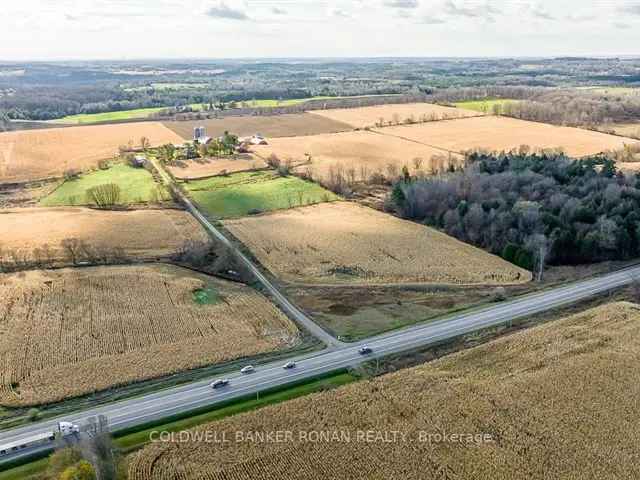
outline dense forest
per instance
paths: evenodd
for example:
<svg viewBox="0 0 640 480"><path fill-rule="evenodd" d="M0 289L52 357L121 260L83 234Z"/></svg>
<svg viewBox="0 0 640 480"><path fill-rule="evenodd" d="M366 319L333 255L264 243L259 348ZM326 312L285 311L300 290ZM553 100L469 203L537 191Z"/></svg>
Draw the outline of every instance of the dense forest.
<svg viewBox="0 0 640 480"><path fill-rule="evenodd" d="M535 270L543 264L577 264L608 260L630 259L640 254L640 176L626 176L617 170L613 161L603 156L574 160L560 154L529 154L524 147L521 152L493 155L474 153L469 156L469 166L465 170L438 177L405 180L396 184L391 195L392 203L401 215L436 227L457 238L488 250L525 268Z"/></svg>

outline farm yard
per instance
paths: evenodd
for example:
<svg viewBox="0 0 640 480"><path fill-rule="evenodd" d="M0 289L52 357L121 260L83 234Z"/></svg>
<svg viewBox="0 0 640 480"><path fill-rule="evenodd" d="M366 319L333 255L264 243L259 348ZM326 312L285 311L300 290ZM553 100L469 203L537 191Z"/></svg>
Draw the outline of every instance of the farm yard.
<svg viewBox="0 0 640 480"><path fill-rule="evenodd" d="M254 153L265 159L275 154L282 162L291 161L297 172L306 172L307 176L324 183L334 183L335 177L339 175L353 183L357 181L367 181L374 175L395 180L400 174L405 165L412 174L446 170L450 165L457 166L463 163L462 156L448 153L448 151L390 136L383 135L373 132L359 131L354 132L269 139L268 145L259 145L251 147Z"/></svg>
<svg viewBox="0 0 640 480"><path fill-rule="evenodd" d="M478 284L495 285L525 283L531 279L530 273L486 252L456 240L435 230L348 202L335 202L223 222L233 235L245 244L265 267L280 278L293 283L324 284L381 284L414 283L467 285Z"/></svg>
<svg viewBox="0 0 640 480"><path fill-rule="evenodd" d="M185 140L192 140L195 127L204 126L208 135L212 137L222 136L226 130L242 137L249 136L259 133L267 137L282 137L302 135L312 135L353 130L351 126L342 122L307 113L301 114L290 114L263 116L248 116L238 117L232 116L224 118L193 121L181 121L165 122L163 124Z"/></svg>
<svg viewBox="0 0 640 480"><path fill-rule="evenodd" d="M234 173L248 171L265 168L266 164L263 159L251 154L236 154L235 158L223 157L180 161L166 166L166 167L176 179L183 180L191 180L220 175L228 173Z"/></svg>
<svg viewBox="0 0 640 480"><path fill-rule="evenodd" d="M185 370L267 352L294 345L298 338L297 327L263 296L249 287L166 265L159 266L103 267L51 271L41 270L18 275L0 275L0 357L3 367L1 375L0 403L5 406L20 406L46 403Z"/></svg>
<svg viewBox="0 0 640 480"><path fill-rule="evenodd" d="M581 157L623 148L625 144L638 143L634 140L582 129L556 126L504 117L485 116L444 122L435 122L417 125L390 127L375 130L381 133L434 146L456 152L462 152L479 149L491 151L507 151L519 148L523 144L535 150L544 149L561 149L570 156Z"/></svg>
<svg viewBox="0 0 640 480"><path fill-rule="evenodd" d="M122 205L148 203L159 203L163 201L170 200L170 196L166 190L155 182L152 175L145 169L131 167L125 164L115 164L104 170L98 170L81 175L77 178L67 180L58 188L40 201L40 205L47 207L62 206L91 205L95 203L87 194L90 189L107 184L117 185L120 194L118 204Z"/></svg>
<svg viewBox="0 0 640 480"><path fill-rule="evenodd" d="M46 249L51 250L49 255L55 260L68 260L68 251L62 248L61 242L71 239L95 249L107 252L118 250L127 257L146 258L162 257L175 253L187 240L208 241L207 235L194 218L186 212L168 209L158 210L112 211L100 211L78 207L76 208L40 208L0 210L0 222L3 234L0 244L2 260L11 262L15 259L31 259L36 248L42 253Z"/></svg>
<svg viewBox="0 0 640 480"><path fill-rule="evenodd" d="M518 479L546 477L591 479L639 477L640 471L636 448L627 441L640 435L635 407L640 388L637 380L640 334L640 306L622 302L601 306L415 367L330 391L301 398L199 427L194 431L208 431L234 438L235 432L257 432L292 431L292 440L283 442L156 442L131 457L129 480L164 479L217 479L400 478L414 479L435 478ZM391 441L357 441L357 432L400 432L407 436ZM312 441L309 431L335 433L352 441ZM442 441L444 435L459 434L458 440Z"/></svg>
<svg viewBox="0 0 640 480"><path fill-rule="evenodd" d="M412 104L393 104L356 108L318 110L310 111L309 113L349 125L353 128L361 129L408 123L417 123L478 116L482 114L475 111L455 108L425 103L416 103Z"/></svg>
<svg viewBox="0 0 640 480"><path fill-rule="evenodd" d="M192 199L209 215L222 218L235 217L312 204L337 200L336 195L314 183L292 176L282 177L272 171L239 173L188 182L182 184Z"/></svg>
<svg viewBox="0 0 640 480"><path fill-rule="evenodd" d="M0 138L0 183L15 182L25 182L54 177L62 177L65 171L74 170L86 171L97 167L99 161L114 158L118 153L119 146L132 142L137 145L142 137L146 137L153 146L168 143L182 143L183 139L159 123L153 122L128 124L78 127L59 128L1 133Z"/></svg>

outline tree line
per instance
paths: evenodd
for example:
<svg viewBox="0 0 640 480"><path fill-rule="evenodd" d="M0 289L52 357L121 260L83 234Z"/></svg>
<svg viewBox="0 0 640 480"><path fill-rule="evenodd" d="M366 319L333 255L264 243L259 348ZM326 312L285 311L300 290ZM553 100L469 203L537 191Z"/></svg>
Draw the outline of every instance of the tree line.
<svg viewBox="0 0 640 480"><path fill-rule="evenodd" d="M626 260L640 255L640 175L628 176L617 170L614 161L604 156L575 160L557 152L531 154L524 146L520 151L500 154L471 153L468 157L469 165L466 170L435 177L402 180L395 184L390 199L391 205L405 218L421 221L463 241L479 246L520 266L541 273L545 264L581 264L607 260Z"/></svg>

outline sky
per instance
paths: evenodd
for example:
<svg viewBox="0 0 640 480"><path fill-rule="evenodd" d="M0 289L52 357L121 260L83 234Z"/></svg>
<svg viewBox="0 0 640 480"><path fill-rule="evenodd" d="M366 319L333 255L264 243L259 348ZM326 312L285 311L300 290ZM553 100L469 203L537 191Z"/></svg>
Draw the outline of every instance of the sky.
<svg viewBox="0 0 640 480"><path fill-rule="evenodd" d="M3 18L0 30L0 61L110 59L121 60L177 58L344 57L476 57L594 55L640 55L640 0L281 0L1 0L0 9Z"/></svg>

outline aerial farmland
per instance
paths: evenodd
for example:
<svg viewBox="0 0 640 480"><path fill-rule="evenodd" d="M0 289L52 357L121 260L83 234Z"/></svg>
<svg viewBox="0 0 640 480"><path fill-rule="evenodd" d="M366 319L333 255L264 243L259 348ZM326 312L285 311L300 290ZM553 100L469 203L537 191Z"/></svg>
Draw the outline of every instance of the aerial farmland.
<svg viewBox="0 0 640 480"><path fill-rule="evenodd" d="M264 297L251 288L167 265L139 267L102 267L81 270L35 271L22 276L5 274L0 285L0 318L4 319L0 331L0 357L4 366L0 391L0 404L7 406L43 404L151 378L243 357L294 346L297 341L297 327ZM56 349L50 349L52 337L57 339Z"/></svg>

